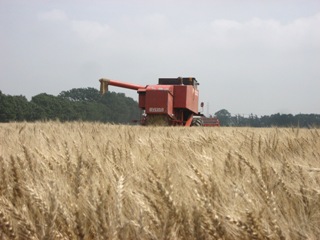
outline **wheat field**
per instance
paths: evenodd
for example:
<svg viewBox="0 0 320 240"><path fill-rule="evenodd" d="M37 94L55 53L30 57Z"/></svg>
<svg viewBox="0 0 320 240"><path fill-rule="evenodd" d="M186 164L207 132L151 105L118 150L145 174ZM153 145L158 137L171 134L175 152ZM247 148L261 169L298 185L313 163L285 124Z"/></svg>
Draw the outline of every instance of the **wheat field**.
<svg viewBox="0 0 320 240"><path fill-rule="evenodd" d="M0 239L317 239L320 235L320 129L279 128L216 128L148 127L76 122L72 123L47 122L17 123L0 124Z"/></svg>

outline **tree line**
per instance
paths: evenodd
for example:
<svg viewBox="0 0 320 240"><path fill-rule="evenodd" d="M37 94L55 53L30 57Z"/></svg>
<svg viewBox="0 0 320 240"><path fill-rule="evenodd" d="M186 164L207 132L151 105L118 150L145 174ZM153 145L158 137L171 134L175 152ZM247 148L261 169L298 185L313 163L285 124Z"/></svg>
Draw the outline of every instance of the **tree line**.
<svg viewBox="0 0 320 240"><path fill-rule="evenodd" d="M63 91L57 96L42 93L32 97L32 98L29 102L25 96L14 96L3 94L0 90L0 122L25 121L40 121L49 120L72 121L93 121L119 123L130 123L134 120L140 119L140 111L138 107L138 103L131 98L127 97L122 93L107 92L107 94L101 95L97 89L91 88L78 88L67 91Z"/></svg>
<svg viewBox="0 0 320 240"><path fill-rule="evenodd" d="M68 91L63 91L57 96L42 93L32 97L29 102L25 96L14 96L3 94L0 90L0 122L25 121L40 121L49 120L72 121L94 121L115 123L128 124L140 119L141 113L138 107L138 103L131 98L127 97L122 93L109 92L101 96L97 89L91 88L76 88ZM273 114L269 116L263 116L259 117L252 114L247 117L236 115L232 116L226 109L222 109L215 113L220 121L221 126L239 126L262 127L320 127L320 114L299 114L295 115L289 114Z"/></svg>
<svg viewBox="0 0 320 240"><path fill-rule="evenodd" d="M267 115L259 117L256 115L251 114L247 117L238 114L233 116L225 109L222 109L214 114L219 118L221 126L239 126L262 127L320 127L320 114L299 114L295 115L291 114L283 114L277 113L269 116Z"/></svg>

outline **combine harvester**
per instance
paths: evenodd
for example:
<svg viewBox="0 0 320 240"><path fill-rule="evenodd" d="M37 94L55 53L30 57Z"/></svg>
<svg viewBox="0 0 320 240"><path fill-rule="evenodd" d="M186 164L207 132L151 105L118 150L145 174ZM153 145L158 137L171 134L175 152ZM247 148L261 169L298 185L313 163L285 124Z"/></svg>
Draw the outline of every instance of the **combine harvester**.
<svg viewBox="0 0 320 240"><path fill-rule="evenodd" d="M135 90L136 90L139 96L139 107L143 112L141 120L141 125L158 125L181 126L220 126L218 118L208 118L198 112L199 92L197 88L199 84L195 78L183 78L179 77L177 78L159 78L159 83L156 85L150 85L144 86L113 80L101 78L100 80L100 93L105 94L108 90L109 85Z"/></svg>

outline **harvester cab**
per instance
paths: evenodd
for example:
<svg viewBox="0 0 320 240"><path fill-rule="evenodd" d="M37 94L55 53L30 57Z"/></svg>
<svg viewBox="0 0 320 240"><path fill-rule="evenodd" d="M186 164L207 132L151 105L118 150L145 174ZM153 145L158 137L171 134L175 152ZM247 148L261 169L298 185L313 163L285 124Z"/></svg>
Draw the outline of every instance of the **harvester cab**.
<svg viewBox="0 0 320 240"><path fill-rule="evenodd" d="M192 77L186 78L179 77L177 78L159 78L158 84L144 86L113 80L101 78L100 80L100 92L103 94L108 91L108 86L110 85L129 89L136 90L139 96L139 106L143 111L145 115L140 122L145 125L159 125L182 126L191 126L195 121L192 117L199 114L198 109L199 92L197 87L199 84L196 79Z"/></svg>

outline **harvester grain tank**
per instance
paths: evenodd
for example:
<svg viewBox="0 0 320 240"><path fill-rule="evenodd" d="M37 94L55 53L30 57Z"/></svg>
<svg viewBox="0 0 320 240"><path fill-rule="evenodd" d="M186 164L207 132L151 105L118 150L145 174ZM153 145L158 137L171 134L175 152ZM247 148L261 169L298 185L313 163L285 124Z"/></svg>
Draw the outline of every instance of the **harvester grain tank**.
<svg viewBox="0 0 320 240"><path fill-rule="evenodd" d="M139 106L143 111L142 124L151 125L160 125L183 126L190 126L199 121L192 117L199 115L198 109L199 93L197 88L199 84L196 79L192 77L186 78L179 77L177 78L159 78L158 84L144 86L113 80L101 78L100 80L100 92L103 94L108 91L108 85L135 90L136 90L139 96Z"/></svg>

